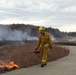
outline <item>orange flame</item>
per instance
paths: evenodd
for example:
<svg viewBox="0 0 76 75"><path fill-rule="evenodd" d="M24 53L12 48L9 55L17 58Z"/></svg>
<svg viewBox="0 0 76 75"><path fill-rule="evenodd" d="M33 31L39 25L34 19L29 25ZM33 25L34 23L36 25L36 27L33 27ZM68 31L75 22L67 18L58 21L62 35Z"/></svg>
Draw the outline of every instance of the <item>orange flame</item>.
<svg viewBox="0 0 76 75"><path fill-rule="evenodd" d="M15 67L15 68L19 68L19 66L15 64L15 63L11 61L12 62L10 62L6 65L6 69L7 68L11 69Z"/></svg>
<svg viewBox="0 0 76 75"><path fill-rule="evenodd" d="M15 68L19 68L19 66L12 61L11 61L5 65L4 61L3 63L2 60L0 60L0 68L4 68L5 67L9 69Z"/></svg>
<svg viewBox="0 0 76 75"><path fill-rule="evenodd" d="M4 68L6 66L0 65L0 68Z"/></svg>
<svg viewBox="0 0 76 75"><path fill-rule="evenodd" d="M5 65L3 61L1 59L0 61L0 68L4 68L5 66L3 65Z"/></svg>

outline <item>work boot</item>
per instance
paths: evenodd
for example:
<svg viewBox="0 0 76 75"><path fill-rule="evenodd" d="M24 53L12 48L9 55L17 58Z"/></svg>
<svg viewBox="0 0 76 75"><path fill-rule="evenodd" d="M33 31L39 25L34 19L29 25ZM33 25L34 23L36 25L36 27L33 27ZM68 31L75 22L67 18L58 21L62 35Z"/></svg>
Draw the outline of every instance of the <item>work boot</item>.
<svg viewBox="0 0 76 75"><path fill-rule="evenodd" d="M44 67L45 65L46 64L41 64L41 67Z"/></svg>
<svg viewBox="0 0 76 75"><path fill-rule="evenodd" d="M48 65L46 63L43 65Z"/></svg>

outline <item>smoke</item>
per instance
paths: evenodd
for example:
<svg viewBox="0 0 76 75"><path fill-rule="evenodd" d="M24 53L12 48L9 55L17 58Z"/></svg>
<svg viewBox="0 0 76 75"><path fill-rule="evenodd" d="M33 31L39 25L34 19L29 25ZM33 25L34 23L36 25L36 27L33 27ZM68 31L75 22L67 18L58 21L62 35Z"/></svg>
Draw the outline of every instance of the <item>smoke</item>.
<svg viewBox="0 0 76 75"><path fill-rule="evenodd" d="M29 34L31 33L30 29L25 31L13 29L13 30L9 27L11 26L1 25L0 26L0 41L22 41L22 42L27 40L28 41L37 41L38 39L38 37L32 36ZM54 42L56 39L51 33L51 37Z"/></svg>
<svg viewBox="0 0 76 75"><path fill-rule="evenodd" d="M57 40L54 36L53 34L49 35L51 36L52 41L56 41Z"/></svg>
<svg viewBox="0 0 76 75"><path fill-rule="evenodd" d="M31 36L29 34L29 30L28 32L24 32L20 30L15 30L17 29L12 30L9 26L0 25L0 41L5 41L3 40L10 41L18 41L31 40L37 40L37 37Z"/></svg>

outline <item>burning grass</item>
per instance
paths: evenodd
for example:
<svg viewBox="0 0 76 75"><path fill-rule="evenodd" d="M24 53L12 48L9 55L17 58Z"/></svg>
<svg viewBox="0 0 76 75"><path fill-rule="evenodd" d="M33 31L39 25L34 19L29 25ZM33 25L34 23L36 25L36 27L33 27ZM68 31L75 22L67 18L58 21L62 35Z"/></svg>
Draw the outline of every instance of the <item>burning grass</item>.
<svg viewBox="0 0 76 75"><path fill-rule="evenodd" d="M16 69L17 69L20 67L17 65L12 61L5 63L1 60L0 61L0 73L2 73Z"/></svg>
<svg viewBox="0 0 76 75"><path fill-rule="evenodd" d="M33 52L36 47L36 44L38 43L33 42L35 43L30 42L32 43L21 44L15 45L9 45L1 46L0 49L0 60L4 63L2 65L0 64L2 66L6 67L7 69L7 66L12 68L16 67L17 68L21 67L19 68L27 67L38 64L41 62L40 54L29 53L32 52ZM69 49L67 48L68 49L60 47L55 45L53 45L53 49L50 50L49 48L48 57L48 61L56 60L57 59L68 55L69 53ZM10 65L11 60L12 62L13 60L14 67L8 66L9 63ZM10 61L8 64L7 65L7 61ZM17 64L14 64L15 62Z"/></svg>

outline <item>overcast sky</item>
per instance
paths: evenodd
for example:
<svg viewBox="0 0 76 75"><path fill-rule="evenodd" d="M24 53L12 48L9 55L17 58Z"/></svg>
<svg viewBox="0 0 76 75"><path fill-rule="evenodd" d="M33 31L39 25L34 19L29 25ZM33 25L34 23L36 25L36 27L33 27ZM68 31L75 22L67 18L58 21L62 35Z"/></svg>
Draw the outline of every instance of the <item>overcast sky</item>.
<svg viewBox="0 0 76 75"><path fill-rule="evenodd" d="M76 0L0 0L0 24L5 24L20 23L31 24L35 25L48 27L57 28L62 31L68 31L66 32L72 31L76 31Z"/></svg>

